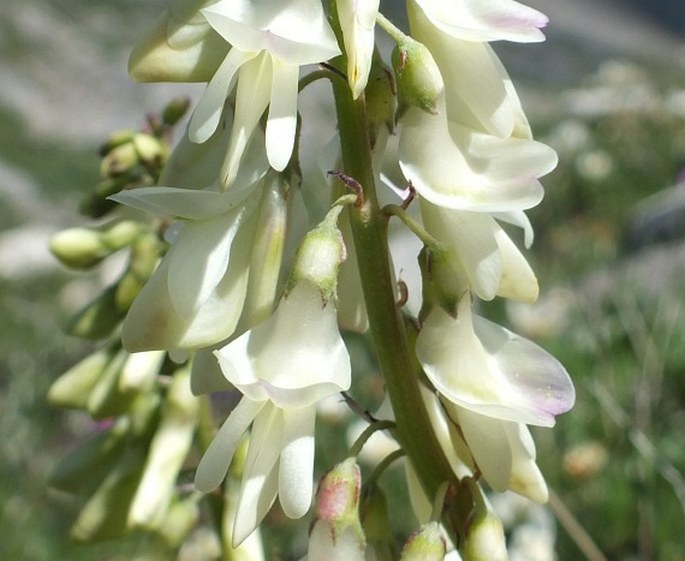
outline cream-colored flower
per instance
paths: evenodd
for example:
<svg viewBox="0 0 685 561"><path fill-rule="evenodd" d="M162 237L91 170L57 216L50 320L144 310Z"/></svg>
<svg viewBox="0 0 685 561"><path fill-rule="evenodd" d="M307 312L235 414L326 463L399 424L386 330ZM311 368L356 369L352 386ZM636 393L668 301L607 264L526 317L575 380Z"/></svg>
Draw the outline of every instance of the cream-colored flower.
<svg viewBox="0 0 685 561"><path fill-rule="evenodd" d="M212 28L231 45L231 49L208 84L191 118L189 127L191 140L202 143L211 136L217 128L226 98L236 82L235 118L225 170L226 177L220 180L225 188L233 183L245 149L265 109L269 107L266 130L266 149L269 162L276 170L283 170L290 159L294 144L297 122L298 79L300 66L327 60L340 52L334 35L327 22L321 3L317 0L283 0L275 1L221 0L202 11Z"/></svg>
<svg viewBox="0 0 685 561"><path fill-rule="evenodd" d="M463 408L488 417L514 422L553 427L555 416L571 409L575 399L575 391L566 370L555 358L533 343L489 321L474 315L471 309L471 298L469 293L462 298L455 319L439 307L435 307L428 316L417 338L416 353L431 383L445 399Z"/></svg>
<svg viewBox="0 0 685 561"><path fill-rule="evenodd" d="M307 280L300 280L281 302L273 315L216 352L224 377L245 395L225 422L204 456L196 472L196 487L206 492L221 484L242 434L253 424L233 535L238 544L252 532L269 510L277 495L284 511L290 518L299 518L309 510L313 491L314 425L316 406L321 399L349 388L351 374L350 359L337 327L336 311L332 301L322 305L322 293L317 285Z"/></svg>
<svg viewBox="0 0 685 561"><path fill-rule="evenodd" d="M372 61L375 44L374 28L379 6L380 0L338 0L336 4L347 58L347 75L354 100L360 96L366 86Z"/></svg>

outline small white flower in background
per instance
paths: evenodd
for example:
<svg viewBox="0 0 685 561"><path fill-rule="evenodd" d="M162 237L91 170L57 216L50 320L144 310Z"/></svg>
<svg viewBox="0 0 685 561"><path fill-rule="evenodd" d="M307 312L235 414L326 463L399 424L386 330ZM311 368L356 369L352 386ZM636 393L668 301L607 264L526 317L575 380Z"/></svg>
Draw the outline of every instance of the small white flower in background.
<svg viewBox="0 0 685 561"><path fill-rule="evenodd" d="M417 339L416 352L428 378L443 397L459 406L480 414L498 419L542 426L553 426L557 415L571 409L575 399L575 392L567 372L557 360L538 346L506 329L473 314L470 295L466 294L460 302L456 319L436 306L429 314Z"/></svg>
<svg viewBox="0 0 685 561"><path fill-rule="evenodd" d="M347 75L354 100L360 96L366 86L371 66L375 42L374 28L379 6L380 0L338 0L336 4L348 61L347 68Z"/></svg>
<svg viewBox="0 0 685 561"><path fill-rule="evenodd" d="M279 171L284 169L290 159L294 145L297 122L298 79L300 66L324 61L340 53L335 37L326 20L320 0L221 0L202 11L212 28L231 45L231 49L208 84L191 118L189 127L191 140L202 143L211 136L218 126L225 101L237 80L235 118L225 170L226 177L221 178L222 186L227 187L233 183L245 149L265 109L269 106L266 130L266 150L270 165Z"/></svg>

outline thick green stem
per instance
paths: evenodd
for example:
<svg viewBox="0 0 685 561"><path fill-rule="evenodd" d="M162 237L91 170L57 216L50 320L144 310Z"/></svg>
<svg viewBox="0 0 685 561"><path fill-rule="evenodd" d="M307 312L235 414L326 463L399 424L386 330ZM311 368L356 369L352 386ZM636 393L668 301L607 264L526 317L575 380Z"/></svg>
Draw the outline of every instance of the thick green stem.
<svg viewBox="0 0 685 561"><path fill-rule="evenodd" d="M391 267L387 242L387 218L383 216L378 205L367 125L364 97L353 100L348 86L341 80L333 80L333 84L341 143L344 173L357 181L363 188L363 203L350 208L350 218L370 327L380 370L383 376L396 418L398 440L410 459L428 496L434 497L443 481L451 481L454 477L432 428L419 389L421 372L408 341L403 320L395 300L396 290Z"/></svg>

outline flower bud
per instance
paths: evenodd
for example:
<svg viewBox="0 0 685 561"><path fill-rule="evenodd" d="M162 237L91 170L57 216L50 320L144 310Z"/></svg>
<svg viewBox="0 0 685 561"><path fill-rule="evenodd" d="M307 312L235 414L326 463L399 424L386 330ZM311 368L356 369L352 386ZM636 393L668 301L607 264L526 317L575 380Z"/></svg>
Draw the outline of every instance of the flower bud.
<svg viewBox="0 0 685 561"><path fill-rule="evenodd" d="M54 235L50 241L49 247L54 256L65 266L76 269L87 269L96 265L109 255L110 251L103 243L101 233L96 230L85 228L69 228Z"/></svg>
<svg viewBox="0 0 685 561"><path fill-rule="evenodd" d="M88 397L112 359L115 351L111 349L101 349L90 355L69 369L53 382L48 391L47 397L49 402L54 406L66 408L85 409L87 405Z"/></svg>
<svg viewBox="0 0 685 561"><path fill-rule="evenodd" d="M340 263L346 259L346 251L342 235L336 223L343 207L335 205L320 224L308 233L299 245L290 279L288 285L290 291L298 281L306 279L314 283L318 288L325 303L336 296L338 270Z"/></svg>
<svg viewBox="0 0 685 561"><path fill-rule="evenodd" d="M103 145L99 148L99 154L103 157L117 147L131 142L136 132L132 129L120 129L112 132Z"/></svg>
<svg viewBox="0 0 685 561"><path fill-rule="evenodd" d="M371 147L373 150L380 132L383 127L389 132L393 131L397 103L394 78L390 68L385 64L380 55L376 51L365 91L366 109L369 125L369 135Z"/></svg>
<svg viewBox="0 0 685 561"><path fill-rule="evenodd" d="M392 54L392 62L396 79L399 102L398 113L399 118L410 106L415 106L431 114L437 114L437 101L444 93L444 83L437 65L428 49L422 44L408 37L397 45Z"/></svg>
<svg viewBox="0 0 685 561"><path fill-rule="evenodd" d="M175 490L176 479L191 446L197 420L199 401L190 393L189 369L185 368L175 372L162 408L160 423L151 442L143 476L132 503L128 516L128 524L133 527L152 529L161 527L165 522Z"/></svg>
<svg viewBox="0 0 685 561"><path fill-rule="evenodd" d="M145 133L136 133L133 138L132 142L139 160L147 164L156 166L161 164L166 158L168 154L168 147L159 138Z"/></svg>
<svg viewBox="0 0 685 561"><path fill-rule="evenodd" d="M100 174L103 178L119 176L129 171L139 163L139 157L136 148L132 142L125 142L109 150L102 160L100 167Z"/></svg>
<svg viewBox="0 0 685 561"><path fill-rule="evenodd" d="M400 561L443 561L446 551L446 545L444 539L441 534L440 525L436 522L430 522L425 524L416 532L409 537L403 548Z"/></svg>
<svg viewBox="0 0 685 561"><path fill-rule="evenodd" d="M190 105L190 97L178 97L169 102L164 108L162 114L162 120L165 125L172 126L179 122L186 113Z"/></svg>
<svg viewBox="0 0 685 561"><path fill-rule="evenodd" d="M308 554L308 561L363 561L366 542L359 518L359 504L361 484L361 474L355 458L348 458L325 474L321 480L317 491L316 512L316 519L310 534Z"/></svg>
<svg viewBox="0 0 685 561"><path fill-rule="evenodd" d="M461 488L466 492L470 492L474 502L472 511L466 527L465 538L460 546L460 551L463 561L507 561L508 557L503 527L501 522L492 510L478 484L470 478L465 480L465 485Z"/></svg>

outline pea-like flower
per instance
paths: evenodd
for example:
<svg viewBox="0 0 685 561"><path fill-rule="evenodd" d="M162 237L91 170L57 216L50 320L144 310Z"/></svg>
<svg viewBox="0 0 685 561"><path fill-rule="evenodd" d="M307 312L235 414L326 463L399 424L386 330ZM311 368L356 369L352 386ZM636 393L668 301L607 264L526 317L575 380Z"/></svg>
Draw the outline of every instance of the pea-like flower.
<svg viewBox="0 0 685 561"><path fill-rule="evenodd" d="M193 114L189 127L191 140L202 143L213 134L219 123L225 100L236 82L235 117L227 160L221 181L225 188L232 184L241 161L243 153L262 114L269 107L266 129L266 147L269 163L277 170L283 170L291 157L296 132L298 83L300 66L324 61L340 53L335 37L327 22L321 2L317 0L283 0L275 1L221 0L202 11L210 26L231 45L231 49L212 77Z"/></svg>
<svg viewBox="0 0 685 561"><path fill-rule="evenodd" d="M487 417L509 421L544 426L553 426L557 415L571 409L575 399L575 391L566 370L555 358L533 343L489 321L474 315L471 308L471 298L468 293L461 299L455 319L437 306L430 312L417 338L416 352L427 376L433 385L445 399L463 408Z"/></svg>
<svg viewBox="0 0 685 561"><path fill-rule="evenodd" d="M309 510L313 492L314 426L316 406L321 399L349 388L351 374L350 359L337 327L336 310L331 300L324 306L320 289L312 282L302 279L282 301L272 316L216 352L224 376L245 395L225 422L198 466L195 482L198 489L208 491L221 484L242 434L253 424L234 530L234 540L238 543L252 532L266 514L278 494L283 511L291 518L299 518Z"/></svg>

